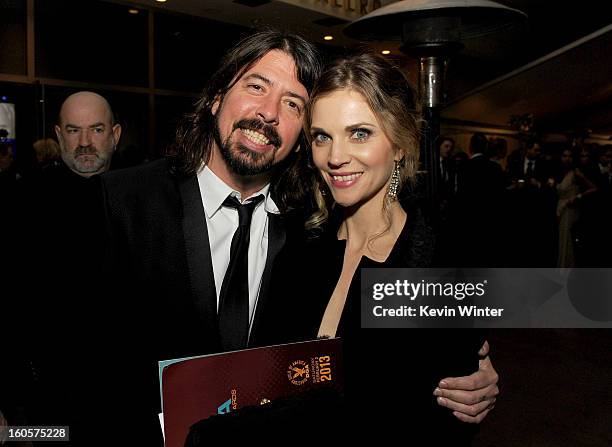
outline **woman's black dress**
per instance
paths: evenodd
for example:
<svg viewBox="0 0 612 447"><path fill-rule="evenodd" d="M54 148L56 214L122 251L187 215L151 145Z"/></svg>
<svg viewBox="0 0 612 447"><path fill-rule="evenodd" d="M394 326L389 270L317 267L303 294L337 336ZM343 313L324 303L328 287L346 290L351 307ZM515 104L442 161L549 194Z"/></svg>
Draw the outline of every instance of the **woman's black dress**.
<svg viewBox="0 0 612 447"><path fill-rule="evenodd" d="M475 425L459 422L448 408L439 407L432 392L442 378L469 375L478 369L478 351L484 341L484 333L473 329L361 329L360 324L360 268L402 268L431 266L434 258L435 246L434 234L419 211L408 211L408 219L387 260L379 262L363 257L351 284L337 334L343 339L345 374L345 412L339 416L348 429L376 435L381 439L411 441L423 436L429 439L430 444L415 441L415 445L437 445L448 440L453 446L468 445L475 429ZM312 339L316 337L323 314L341 273L345 246L345 241L338 241L335 230L311 240L296 238L289 240L274 276L274 292L266 308L267 319L261 326L267 330L261 341L264 345Z"/></svg>

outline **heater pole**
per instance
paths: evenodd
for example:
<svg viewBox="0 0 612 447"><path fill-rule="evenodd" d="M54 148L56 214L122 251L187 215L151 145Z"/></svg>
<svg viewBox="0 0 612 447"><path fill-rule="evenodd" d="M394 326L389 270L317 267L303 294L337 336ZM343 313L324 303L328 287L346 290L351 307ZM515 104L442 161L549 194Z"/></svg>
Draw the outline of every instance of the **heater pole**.
<svg viewBox="0 0 612 447"><path fill-rule="evenodd" d="M439 182L439 172L438 168L439 156L437 141L440 134L440 107L443 101L444 91L444 80L447 63L447 58L439 56L420 57L419 70L419 94L423 119L422 134L420 151L421 169L425 174L426 198L433 211L437 205Z"/></svg>

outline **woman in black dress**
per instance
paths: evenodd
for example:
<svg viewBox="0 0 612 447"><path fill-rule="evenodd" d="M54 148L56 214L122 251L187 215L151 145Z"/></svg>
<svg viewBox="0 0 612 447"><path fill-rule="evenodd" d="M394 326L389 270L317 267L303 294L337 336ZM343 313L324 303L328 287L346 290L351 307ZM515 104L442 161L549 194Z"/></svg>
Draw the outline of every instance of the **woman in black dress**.
<svg viewBox="0 0 612 447"><path fill-rule="evenodd" d="M338 336L343 338L344 347L347 412L341 418L351 427L376 435L381 439L414 440L416 436L428 436L428 446L451 440L454 445L468 445L474 426L460 422L448 409L439 406L432 392L443 377L467 375L478 369L478 351L484 340L482 333L470 330L420 330L360 329L360 269L370 267L426 267L432 265L435 254L435 237L418 208L398 199L398 194L414 178L418 159L418 121L413 92L403 75L383 59L371 54L360 54L339 60L329 66L313 90L306 112L305 129L311 144L309 162L304 175L313 182L317 209L307 222L308 238L289 241L278 270L274 274L276 290L270 307L277 310L266 324L270 331L269 343L275 343ZM494 402L493 398L481 404L488 407Z"/></svg>

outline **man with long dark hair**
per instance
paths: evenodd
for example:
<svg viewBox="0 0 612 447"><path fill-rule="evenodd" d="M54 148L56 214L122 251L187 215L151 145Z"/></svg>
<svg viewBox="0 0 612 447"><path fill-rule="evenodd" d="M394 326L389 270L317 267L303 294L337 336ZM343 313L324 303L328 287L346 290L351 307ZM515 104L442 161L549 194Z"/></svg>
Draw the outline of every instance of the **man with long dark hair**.
<svg viewBox="0 0 612 447"><path fill-rule="evenodd" d="M126 366L112 393L123 401L113 409L119 418L150 429L137 431L140 437L161 434L152 406L159 412L159 386L156 368L158 360L245 348L257 344L258 321L265 308L273 262L286 240L286 213L305 192L292 172L293 160L305 152L297 150L301 143L303 114L310 90L321 71L321 60L315 47L300 36L266 29L247 37L229 51L208 83L194 111L186 117L179 127L168 157L136 168L108 173L100 179L106 214L112 290L107 293L104 308L110 310L109 321L113 321L112 355Z"/></svg>

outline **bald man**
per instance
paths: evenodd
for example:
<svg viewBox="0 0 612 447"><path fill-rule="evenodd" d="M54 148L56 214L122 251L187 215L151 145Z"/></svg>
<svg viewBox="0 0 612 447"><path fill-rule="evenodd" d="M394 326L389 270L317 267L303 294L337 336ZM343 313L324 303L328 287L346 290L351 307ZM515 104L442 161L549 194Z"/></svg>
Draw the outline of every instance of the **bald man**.
<svg viewBox="0 0 612 447"><path fill-rule="evenodd" d="M59 116L59 123L54 127L60 145L62 158L65 164L75 173L81 176L86 177L105 172L109 169L112 157L121 135L121 125L116 123L110 105L105 98L93 92L81 91L69 96L62 105Z"/></svg>
<svg viewBox="0 0 612 447"><path fill-rule="evenodd" d="M17 425L15 418L23 414L27 420L21 425L69 425L75 428L97 423L103 416L93 414L105 393L103 379L92 377L96 372L94 356L106 349L107 323L113 317L105 314L98 291L107 279L96 261L102 257L103 237L96 224L102 220L97 211L97 197L94 177L108 170L121 133L121 127L115 122L112 110L106 99L93 92L82 91L69 96L62 105L55 129L64 163L50 167L23 179L19 187L16 211L7 214L16 218L11 227L15 242L8 257L15 266L9 272L16 285L13 292L3 297L14 310L15 321L7 332L14 335L15 352L10 359L15 359L6 372L10 377L2 384L4 371L0 371L0 408L10 425Z"/></svg>

